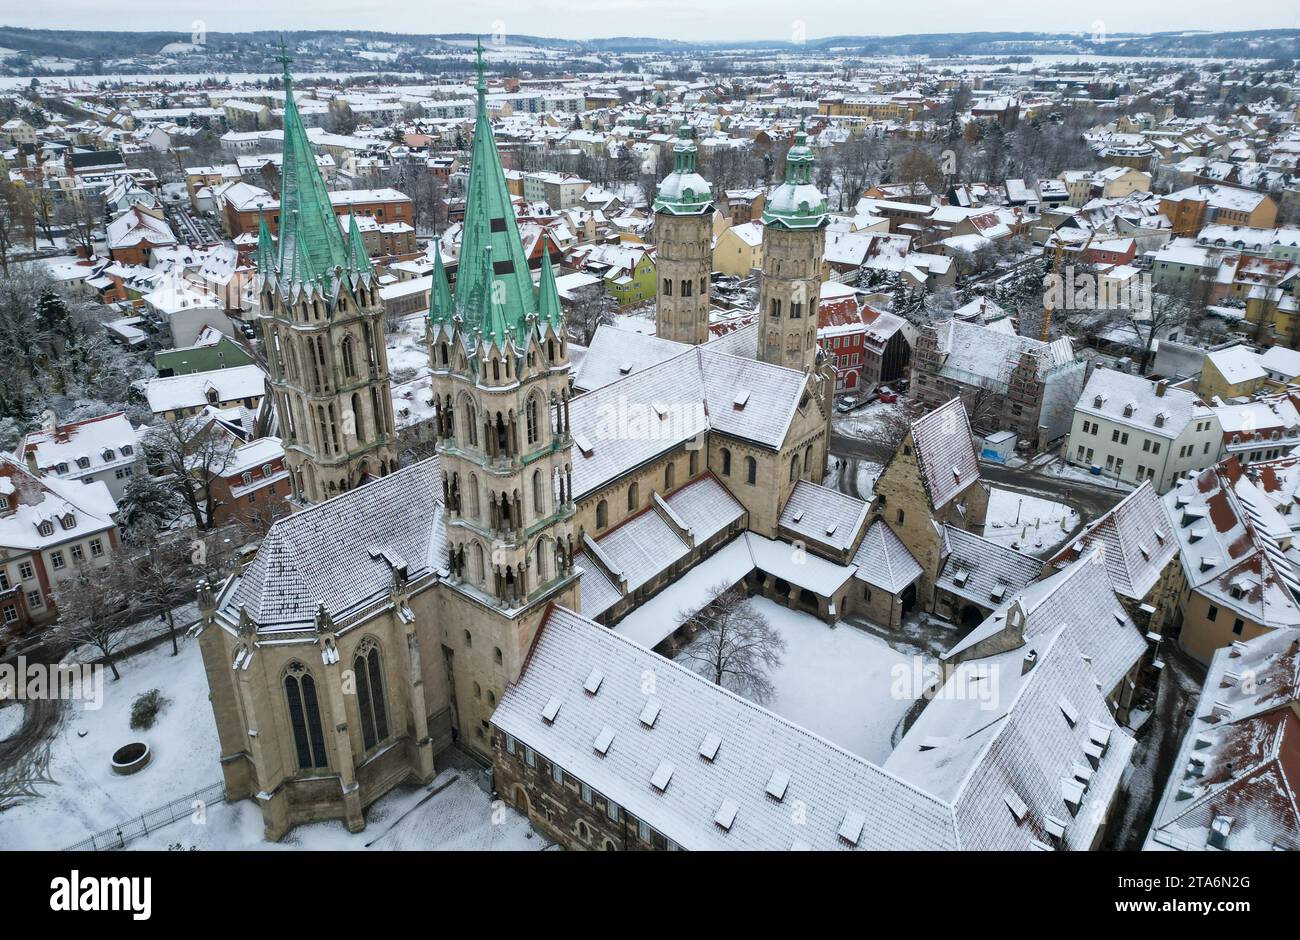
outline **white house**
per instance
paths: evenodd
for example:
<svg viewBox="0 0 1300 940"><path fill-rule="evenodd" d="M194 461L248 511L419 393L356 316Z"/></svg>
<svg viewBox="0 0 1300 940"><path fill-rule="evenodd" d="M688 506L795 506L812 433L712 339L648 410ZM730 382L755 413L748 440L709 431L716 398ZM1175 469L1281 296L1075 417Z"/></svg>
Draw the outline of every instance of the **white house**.
<svg viewBox="0 0 1300 940"><path fill-rule="evenodd" d="M1166 492L1179 477L1214 464L1218 458L1222 435L1217 417L1194 393L1125 373L1099 368L1093 373L1075 407L1066 453L1069 462L1086 467L1102 467L1105 476L1136 484L1149 479L1158 492Z"/></svg>

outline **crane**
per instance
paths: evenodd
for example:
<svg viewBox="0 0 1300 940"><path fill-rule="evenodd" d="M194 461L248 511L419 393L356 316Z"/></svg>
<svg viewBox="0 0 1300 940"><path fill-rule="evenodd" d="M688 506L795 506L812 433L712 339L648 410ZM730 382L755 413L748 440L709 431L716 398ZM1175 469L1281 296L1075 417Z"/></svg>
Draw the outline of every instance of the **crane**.
<svg viewBox="0 0 1300 940"><path fill-rule="evenodd" d="M1045 343L1050 341L1050 329L1053 312L1053 306L1050 300L1051 292L1045 290L1042 320L1039 339ZM1055 235L1055 244L1052 271L1056 276L1059 283L1067 248L1058 231ZM1078 253L1081 258L1095 237L1095 232L1090 232Z"/></svg>

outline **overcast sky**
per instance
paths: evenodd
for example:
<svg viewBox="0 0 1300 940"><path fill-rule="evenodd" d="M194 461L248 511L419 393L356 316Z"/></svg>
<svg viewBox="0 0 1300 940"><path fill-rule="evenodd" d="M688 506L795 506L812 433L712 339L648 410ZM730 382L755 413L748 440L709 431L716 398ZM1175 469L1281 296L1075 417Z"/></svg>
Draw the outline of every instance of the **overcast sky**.
<svg viewBox="0 0 1300 940"><path fill-rule="evenodd" d="M1093 0L1085 4L1059 4L1036 0L909 0L895 4L876 0L569 0L499 0L460 2L449 0L312 0L308 3L279 0L222 0L218 3L173 0L47 0L43 3L7 3L0 24L27 27L190 31L192 21L203 20L210 32L273 29L351 28L424 33L499 31L566 38L649 36L679 39L789 39L801 28L806 38L850 34L875 35L956 31L1145 32L1187 29L1232 30L1300 26L1300 5L1294 0L1252 0L1236 4L1218 0Z"/></svg>

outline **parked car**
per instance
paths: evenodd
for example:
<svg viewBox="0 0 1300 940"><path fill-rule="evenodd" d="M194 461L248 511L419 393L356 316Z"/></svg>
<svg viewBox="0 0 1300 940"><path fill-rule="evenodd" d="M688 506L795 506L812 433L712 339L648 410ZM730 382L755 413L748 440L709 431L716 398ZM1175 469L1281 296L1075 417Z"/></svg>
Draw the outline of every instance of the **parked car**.
<svg viewBox="0 0 1300 940"><path fill-rule="evenodd" d="M836 405L837 411L842 414L847 414L856 408L859 403L856 397L850 396L841 399Z"/></svg>
<svg viewBox="0 0 1300 940"><path fill-rule="evenodd" d="M879 400L884 403L889 404L895 404L898 400L898 396L890 387L881 387L879 394Z"/></svg>

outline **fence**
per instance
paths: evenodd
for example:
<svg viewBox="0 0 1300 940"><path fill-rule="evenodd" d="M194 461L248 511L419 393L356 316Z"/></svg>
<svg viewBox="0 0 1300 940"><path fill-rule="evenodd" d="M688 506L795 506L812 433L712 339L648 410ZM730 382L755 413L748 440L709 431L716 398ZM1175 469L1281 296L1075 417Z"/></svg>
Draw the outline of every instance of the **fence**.
<svg viewBox="0 0 1300 940"><path fill-rule="evenodd" d="M122 849L130 842L193 813L196 800L206 805L225 800L224 784L219 782L200 789L94 835L83 841L67 847L63 851L97 851Z"/></svg>

